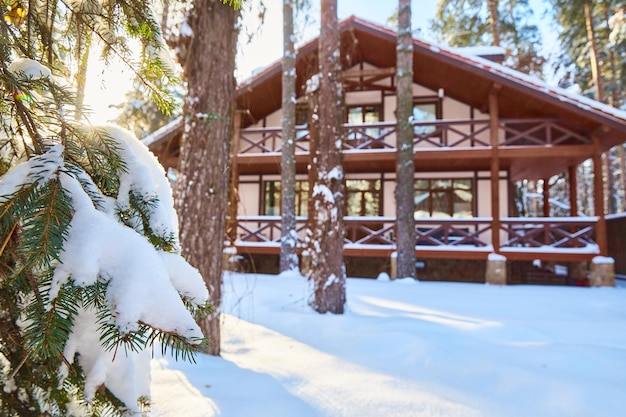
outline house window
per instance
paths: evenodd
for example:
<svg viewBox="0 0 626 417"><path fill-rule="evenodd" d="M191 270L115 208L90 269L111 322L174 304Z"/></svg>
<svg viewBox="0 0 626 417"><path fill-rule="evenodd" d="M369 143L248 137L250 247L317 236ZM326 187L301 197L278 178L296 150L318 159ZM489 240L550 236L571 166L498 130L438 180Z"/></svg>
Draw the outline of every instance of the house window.
<svg viewBox="0 0 626 417"><path fill-rule="evenodd" d="M276 216L281 215L281 181L265 181L263 187L264 187L263 202L263 215ZM296 181L295 186L295 202L296 216L306 216L307 214L309 187L308 181Z"/></svg>
<svg viewBox="0 0 626 417"><path fill-rule="evenodd" d="M417 99L414 100L412 116L413 116L413 122L428 122L437 120L441 118L440 106L438 100L434 101L429 99L427 100L421 100ZM436 130L435 126L414 126L414 133L423 135L432 133Z"/></svg>
<svg viewBox="0 0 626 417"><path fill-rule="evenodd" d="M381 107L377 105L367 105L365 106L349 106L347 109L347 118L346 122L350 124L355 124L376 123L381 121Z"/></svg>
<svg viewBox="0 0 626 417"><path fill-rule="evenodd" d="M381 215L382 206L381 205L381 180L346 180L346 212L347 216L377 216Z"/></svg>
<svg viewBox="0 0 626 417"><path fill-rule="evenodd" d="M346 122L349 124L370 124L377 123L381 121L382 110L381 106L375 105L367 105L363 106L351 106L347 108L347 118ZM359 140L365 141L376 138L380 135L380 130L377 128L365 128L363 132L359 133L357 132L353 132L348 135L346 139L350 141ZM365 133L365 137L361 134Z"/></svg>
<svg viewBox="0 0 626 417"><path fill-rule="evenodd" d="M415 218L434 217L443 217L466 218L473 217L473 183L471 179L420 179L415 181Z"/></svg>

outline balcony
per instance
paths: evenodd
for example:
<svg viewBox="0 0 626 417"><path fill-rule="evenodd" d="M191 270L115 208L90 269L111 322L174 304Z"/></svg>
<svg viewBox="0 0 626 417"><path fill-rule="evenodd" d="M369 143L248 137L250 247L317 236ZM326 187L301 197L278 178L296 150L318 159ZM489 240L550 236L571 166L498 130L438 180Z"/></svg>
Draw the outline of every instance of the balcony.
<svg viewBox="0 0 626 417"><path fill-rule="evenodd" d="M598 246L595 240L597 217L568 217L564 218L502 218L500 224L500 243L499 252L512 260L528 260L575 261L589 260L598 254ZM425 258L484 259L494 251L491 241L493 231L491 218L442 219L424 218L415 221L416 241L415 246L416 256ZM393 217L344 217L344 256L388 256L395 251L396 223ZM281 221L280 216L247 216L237 218L237 235L235 244L241 253L255 253L276 254L280 253ZM299 252L306 248L306 217L297 217L296 224Z"/></svg>
<svg viewBox="0 0 626 417"><path fill-rule="evenodd" d="M497 124L500 169L511 169L513 177L520 177L529 172L534 173L557 166L565 170L566 166L560 167L559 163L567 158L579 158L583 160L591 156L593 152L592 140L556 119L499 119ZM460 170L489 170L492 153L490 134L490 119L475 120L440 120L414 123L414 143L416 168L423 171ZM397 125L394 121L369 124L343 124L343 160L345 172L365 172L369 171L390 172L395 171L397 144ZM247 128L239 131L238 140L237 162L240 174L278 173L283 140L281 127ZM304 173L309 160L310 138L307 126L297 126L296 131L296 164L298 172ZM552 160L550 164L544 163L548 157Z"/></svg>

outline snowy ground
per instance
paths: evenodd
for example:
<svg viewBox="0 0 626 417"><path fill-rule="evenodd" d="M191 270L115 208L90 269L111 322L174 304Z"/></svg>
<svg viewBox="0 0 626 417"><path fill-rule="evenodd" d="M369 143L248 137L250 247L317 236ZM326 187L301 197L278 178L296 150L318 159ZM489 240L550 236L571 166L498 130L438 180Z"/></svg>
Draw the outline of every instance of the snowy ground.
<svg viewBox="0 0 626 417"><path fill-rule="evenodd" d="M589 288L534 286L492 286L476 284L349 279L347 286L347 314L340 316L314 314L307 305L307 285L302 277L234 274L225 278L225 292L222 359L201 355L195 365L158 357L152 361L153 416L221 417L394 417L472 417L476 416L511 417L614 417L626 414L626 288Z"/></svg>

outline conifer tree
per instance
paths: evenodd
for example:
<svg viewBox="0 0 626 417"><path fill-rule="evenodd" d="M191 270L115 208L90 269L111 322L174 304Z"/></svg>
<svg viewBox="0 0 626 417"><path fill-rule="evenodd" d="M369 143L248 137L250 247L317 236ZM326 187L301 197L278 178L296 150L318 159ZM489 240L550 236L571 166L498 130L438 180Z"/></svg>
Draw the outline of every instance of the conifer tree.
<svg viewBox="0 0 626 417"><path fill-rule="evenodd" d="M431 29L438 36L440 40L449 45L458 47L487 45L500 46L505 49L507 65L520 71L540 77L543 75L543 66L546 60L541 54L541 38L538 27L531 21L532 11L527 0L438 0L436 16L431 22Z"/></svg>
<svg viewBox="0 0 626 417"><path fill-rule="evenodd" d="M162 44L158 25L153 18L148 1L72 2L46 0L28 3L17 1L8 6L0 23L0 298L0 416L130 415L140 413L148 405L150 346L158 342L164 350L173 349L177 357L190 359L203 336L192 315L204 310L208 294L200 275L179 254L178 223L168 182L158 162L132 134L118 127L91 127L70 82L79 66L68 57L78 56L74 48L86 41L86 35L101 42L105 59L115 55L131 67L159 105L166 111L172 107L172 99L161 87L173 78L161 59ZM127 39L136 38L143 44L142 60L135 62Z"/></svg>

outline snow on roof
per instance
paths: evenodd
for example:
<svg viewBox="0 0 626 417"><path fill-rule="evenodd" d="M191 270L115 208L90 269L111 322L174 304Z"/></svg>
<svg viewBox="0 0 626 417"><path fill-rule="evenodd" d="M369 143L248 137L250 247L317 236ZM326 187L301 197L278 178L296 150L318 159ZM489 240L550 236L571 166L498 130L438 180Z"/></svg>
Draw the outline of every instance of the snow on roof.
<svg viewBox="0 0 626 417"><path fill-rule="evenodd" d="M458 52L470 55L477 56L483 56L505 55L505 49L499 46L474 46L472 47L467 47L455 48Z"/></svg>
<svg viewBox="0 0 626 417"><path fill-rule="evenodd" d="M414 43L430 49L438 53L471 65L481 71L487 71L492 74L523 86L554 97L565 103L572 104L583 110L593 110L621 120L622 122L626 122L626 112L622 110L612 107L592 99L556 86L550 85L544 81L516 70L497 63L482 57L470 48L453 48L440 45L427 41L418 38L414 38ZM483 47L477 47L478 50Z"/></svg>
<svg viewBox="0 0 626 417"><path fill-rule="evenodd" d="M144 145L149 146L166 138L173 134L177 133L182 126L182 117L178 117L145 137L142 141Z"/></svg>

